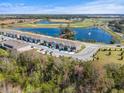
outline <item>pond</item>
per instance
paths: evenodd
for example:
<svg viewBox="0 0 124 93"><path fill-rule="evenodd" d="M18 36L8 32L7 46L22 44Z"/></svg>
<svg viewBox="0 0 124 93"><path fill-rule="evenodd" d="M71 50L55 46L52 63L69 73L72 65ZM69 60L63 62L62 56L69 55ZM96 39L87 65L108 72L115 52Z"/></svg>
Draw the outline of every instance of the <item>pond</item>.
<svg viewBox="0 0 124 93"><path fill-rule="evenodd" d="M99 28L95 27L92 27L88 28L72 28L71 30L75 32L75 40L84 41L92 41L105 43L110 44L113 39L111 35L103 30ZM25 31L41 34L55 37L59 37L60 31L62 31L58 28L17 28L17 30Z"/></svg>
<svg viewBox="0 0 124 93"><path fill-rule="evenodd" d="M36 22L36 24L66 24L63 22L53 22L45 20L40 21Z"/></svg>

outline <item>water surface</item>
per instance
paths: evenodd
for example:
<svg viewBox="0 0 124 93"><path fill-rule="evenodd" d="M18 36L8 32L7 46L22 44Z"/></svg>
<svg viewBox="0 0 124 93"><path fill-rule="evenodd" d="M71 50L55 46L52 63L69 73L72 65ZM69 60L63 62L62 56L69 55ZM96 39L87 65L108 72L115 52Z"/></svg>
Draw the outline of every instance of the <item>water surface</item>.
<svg viewBox="0 0 124 93"><path fill-rule="evenodd" d="M63 22L53 22L45 20L41 20L43 21L36 22L36 24L66 24Z"/></svg>
<svg viewBox="0 0 124 93"><path fill-rule="evenodd" d="M99 28L93 27L89 28L72 28L71 30L75 32L75 40L84 41L89 41L87 40L93 41L107 43L107 44L111 43L111 42L113 39L111 35L103 30ZM58 28L17 28L17 30L19 30L31 32L41 34L55 37L59 37L60 31L62 31Z"/></svg>

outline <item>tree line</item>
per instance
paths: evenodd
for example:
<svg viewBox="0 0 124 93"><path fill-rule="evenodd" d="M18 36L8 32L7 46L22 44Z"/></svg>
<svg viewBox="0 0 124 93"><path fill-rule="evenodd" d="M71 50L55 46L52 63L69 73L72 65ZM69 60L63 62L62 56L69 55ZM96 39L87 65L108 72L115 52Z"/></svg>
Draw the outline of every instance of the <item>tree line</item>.
<svg viewBox="0 0 124 93"><path fill-rule="evenodd" d="M3 93L10 93L11 89L11 87L15 89L12 93L18 93L16 91L21 91L21 93L124 93L124 65L116 64L110 64L103 66L104 67L94 65L93 62L83 62L76 60L71 59L73 58L61 57L57 58L55 57L43 55L37 53L33 51L23 53L19 54L15 57L9 52L3 51L5 50L0 50L0 92Z"/></svg>

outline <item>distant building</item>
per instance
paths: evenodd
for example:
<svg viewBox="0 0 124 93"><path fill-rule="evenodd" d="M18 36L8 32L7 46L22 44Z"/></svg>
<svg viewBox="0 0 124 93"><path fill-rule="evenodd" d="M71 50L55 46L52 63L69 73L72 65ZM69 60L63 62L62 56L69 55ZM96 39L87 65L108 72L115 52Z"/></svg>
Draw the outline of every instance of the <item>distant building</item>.
<svg viewBox="0 0 124 93"><path fill-rule="evenodd" d="M21 42L23 41L11 40L6 40L8 41L4 41L1 43L2 47L3 47L9 50L20 52L24 52L32 49L30 45L26 43Z"/></svg>

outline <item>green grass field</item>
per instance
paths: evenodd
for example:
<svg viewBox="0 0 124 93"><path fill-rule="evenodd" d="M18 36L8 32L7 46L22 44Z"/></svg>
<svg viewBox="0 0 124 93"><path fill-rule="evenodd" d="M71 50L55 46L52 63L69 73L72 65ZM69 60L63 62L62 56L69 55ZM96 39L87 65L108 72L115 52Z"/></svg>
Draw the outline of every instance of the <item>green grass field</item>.
<svg viewBox="0 0 124 93"><path fill-rule="evenodd" d="M17 24L12 27L16 27L29 28L27 27L34 28L56 28L60 27L60 24L31 24L27 23L23 23L21 24ZM65 24L65 26L66 26L66 25Z"/></svg>
<svg viewBox="0 0 124 93"><path fill-rule="evenodd" d="M114 39L120 41L121 44L124 44L124 39L122 39L122 37L117 34L113 31L107 27L103 26L101 26L102 29L112 35Z"/></svg>
<svg viewBox="0 0 124 93"><path fill-rule="evenodd" d="M66 23L64 24L37 24L33 23L35 24L31 23L33 24L27 23L22 23L18 24L11 25L9 26L20 27L30 27L34 28L35 26L35 28L44 27L53 28L57 28L61 26L64 27L68 26L67 25ZM95 22L94 20L90 19L85 19L84 21L80 22L70 23L70 27L74 28L79 27L87 27L94 26Z"/></svg>
<svg viewBox="0 0 124 93"><path fill-rule="evenodd" d="M101 48L99 51L94 57L95 60L93 61L96 62L96 60L98 64L102 64L102 65L116 63L120 64L124 64L124 49L118 48Z"/></svg>

